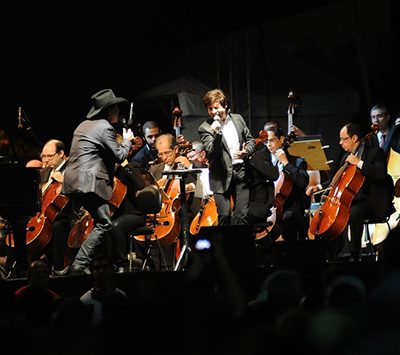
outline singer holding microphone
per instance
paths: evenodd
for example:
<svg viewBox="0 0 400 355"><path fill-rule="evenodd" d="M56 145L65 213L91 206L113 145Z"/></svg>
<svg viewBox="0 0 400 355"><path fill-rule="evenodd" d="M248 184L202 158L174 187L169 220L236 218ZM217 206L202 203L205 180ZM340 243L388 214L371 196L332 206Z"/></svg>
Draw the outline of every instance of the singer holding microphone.
<svg viewBox="0 0 400 355"><path fill-rule="evenodd" d="M227 225L243 225L248 224L248 217L250 186L246 174L245 159L255 151L255 140L252 136L243 117L239 114L230 113L227 97L223 91L219 89L215 89L207 92L203 98L203 102L207 110L209 118L199 126L198 131L209 160L209 178L210 188L214 193L218 214L218 223L220 226Z"/></svg>

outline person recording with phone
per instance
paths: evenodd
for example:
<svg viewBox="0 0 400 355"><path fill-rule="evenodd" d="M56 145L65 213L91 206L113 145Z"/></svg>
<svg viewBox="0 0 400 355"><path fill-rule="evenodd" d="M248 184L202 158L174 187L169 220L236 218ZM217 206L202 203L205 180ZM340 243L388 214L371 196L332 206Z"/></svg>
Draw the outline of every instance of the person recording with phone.
<svg viewBox="0 0 400 355"><path fill-rule="evenodd" d="M246 172L245 159L255 151L255 140L252 136L243 117L239 114L231 113L228 105L228 101L227 97L223 91L219 89L207 91L203 98L203 102L207 110L209 118L199 126L198 131L209 161L209 178L210 188L214 193L218 214L218 224L222 226L225 225L243 225L248 223L248 217L250 186L247 180ZM231 207L231 199L233 203L233 207Z"/></svg>

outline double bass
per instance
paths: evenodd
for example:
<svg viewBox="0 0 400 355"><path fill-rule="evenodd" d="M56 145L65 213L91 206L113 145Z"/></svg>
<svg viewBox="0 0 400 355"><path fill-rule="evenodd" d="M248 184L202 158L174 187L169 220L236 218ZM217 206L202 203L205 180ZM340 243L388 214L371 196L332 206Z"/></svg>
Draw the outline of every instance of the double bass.
<svg viewBox="0 0 400 355"><path fill-rule="evenodd" d="M348 223L350 215L350 207L354 197L361 188L365 180L365 176L361 174L357 166L350 164L346 161L341 168L337 171L330 184L329 189L329 193L327 197L322 196L320 200L325 202L318 208L310 222L309 229L309 234L317 238L332 240L336 239L344 230ZM378 125L372 125L371 130L366 136L362 138L357 152L353 153L360 157L363 152L365 142L369 139L372 134L378 129Z"/></svg>

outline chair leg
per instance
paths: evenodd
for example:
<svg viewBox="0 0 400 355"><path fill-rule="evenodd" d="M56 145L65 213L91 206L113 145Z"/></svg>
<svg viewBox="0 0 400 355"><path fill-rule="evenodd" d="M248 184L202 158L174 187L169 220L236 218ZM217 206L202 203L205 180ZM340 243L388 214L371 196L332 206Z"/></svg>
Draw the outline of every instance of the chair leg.
<svg viewBox="0 0 400 355"><path fill-rule="evenodd" d="M128 271L131 272L132 272L133 266L133 238L134 238L131 234L129 237L129 251L128 262L129 260L128 267Z"/></svg>
<svg viewBox="0 0 400 355"><path fill-rule="evenodd" d="M364 225L366 241L368 245L367 246L369 249L370 250L369 253L370 256L373 256L374 260L377 261L377 252L376 252L373 244L371 238L369 230L368 223L365 223Z"/></svg>

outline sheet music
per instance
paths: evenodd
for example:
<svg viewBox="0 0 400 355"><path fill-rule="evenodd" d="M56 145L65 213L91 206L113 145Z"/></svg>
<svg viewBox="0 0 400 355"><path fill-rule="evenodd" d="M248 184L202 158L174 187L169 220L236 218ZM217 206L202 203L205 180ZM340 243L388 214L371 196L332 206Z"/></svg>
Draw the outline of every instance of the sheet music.
<svg viewBox="0 0 400 355"><path fill-rule="evenodd" d="M200 171L201 169L201 173L197 175L196 188L195 193L195 197L202 198L204 198L210 195L213 195L213 193L210 189L209 182L209 172L208 168L199 168Z"/></svg>

